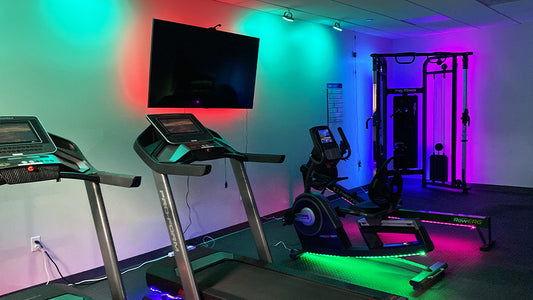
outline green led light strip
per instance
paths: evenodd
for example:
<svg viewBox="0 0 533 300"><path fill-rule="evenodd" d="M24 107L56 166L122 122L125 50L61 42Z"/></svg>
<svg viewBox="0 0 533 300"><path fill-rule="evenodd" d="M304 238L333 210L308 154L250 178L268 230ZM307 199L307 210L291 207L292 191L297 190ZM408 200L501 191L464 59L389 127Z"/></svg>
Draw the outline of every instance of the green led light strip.
<svg viewBox="0 0 533 300"><path fill-rule="evenodd" d="M379 259L388 258L386 259L395 258L400 258L410 256L424 256L427 254L423 251L420 251L420 252L404 254L393 255L375 256L341 256L337 255L323 254L307 252L303 253L301 256L305 258L322 257L341 257L358 258L375 259Z"/></svg>

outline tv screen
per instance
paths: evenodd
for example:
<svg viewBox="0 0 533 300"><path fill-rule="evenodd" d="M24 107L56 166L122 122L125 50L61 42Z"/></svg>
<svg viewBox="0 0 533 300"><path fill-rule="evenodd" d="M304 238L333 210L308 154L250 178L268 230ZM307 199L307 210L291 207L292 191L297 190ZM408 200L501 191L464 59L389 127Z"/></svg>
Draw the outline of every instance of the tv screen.
<svg viewBox="0 0 533 300"><path fill-rule="evenodd" d="M204 28L155 19L153 23L149 84L148 107L207 108L233 108L252 109L253 103L259 42L257 38L219 31L211 28Z"/></svg>

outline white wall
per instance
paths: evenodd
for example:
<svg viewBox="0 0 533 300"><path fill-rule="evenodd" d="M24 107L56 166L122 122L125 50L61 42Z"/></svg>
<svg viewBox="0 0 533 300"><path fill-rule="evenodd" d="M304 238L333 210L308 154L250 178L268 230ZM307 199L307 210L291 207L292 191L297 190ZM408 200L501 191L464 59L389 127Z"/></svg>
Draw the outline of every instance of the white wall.
<svg viewBox="0 0 533 300"><path fill-rule="evenodd" d="M302 22L287 23L279 17L205 0L191 1L154 1L98 0L82 2L21 0L0 2L0 34L4 41L0 50L0 102L3 115L38 115L49 132L74 140L95 167L105 170L142 175L141 188L129 189L102 186L119 260L164 247L169 243L151 173L131 149L134 139L147 125L144 114L174 111L145 109L150 49L151 19L158 18L205 27L221 23L222 30L260 37L260 48L254 109L249 111L205 110L176 110L192 112L209 127L216 130L238 149L259 152L287 154L286 163L279 165L247 164L260 213L264 215L288 208L294 197L303 190L299 165L304 163L312 147L307 128L326 123L326 82L343 82L347 109L358 129L346 132L365 144L371 135L360 127L370 113L371 89L371 66L368 53L387 49L391 41L360 35L354 47L353 31L336 32L329 27ZM64 274L68 275L99 267L102 263L83 183L64 179L61 183L51 182L1 186L0 213L1 226L0 295L47 281L40 253L30 253L29 238L39 234ZM229 165L216 161L212 173L202 178L191 178L189 198L192 209L192 225L185 237L190 238L242 222L245 218ZM188 223L188 211L185 204L186 179L172 176L174 193L184 225ZM369 150L363 146L351 162L362 160L366 168L370 163ZM359 170L353 183L368 181L370 173ZM355 62L351 54L360 47L361 51ZM224 189L225 172L230 186ZM359 71L355 79L353 71L354 63ZM59 276L50 268L54 279Z"/></svg>
<svg viewBox="0 0 533 300"><path fill-rule="evenodd" d="M468 129L469 140L468 145L467 182L476 183L528 187L533 187L533 161L530 156L533 145L533 119L531 115L533 108L533 60L530 55L533 44L533 23L517 25L457 32L426 37L394 40L392 44L394 52L410 52L451 51L458 52L471 51L475 53L470 57L469 70L468 97L471 125Z"/></svg>
<svg viewBox="0 0 533 300"><path fill-rule="evenodd" d="M391 51L392 41L387 39L376 39L375 37L356 32L356 37L354 40L354 48L356 53L355 64L355 68L356 72L351 74L356 84L356 93L354 98L345 97L345 106L344 123L343 128L351 146L352 156L346 161L341 161L338 165L339 175L350 177L339 184L349 188L368 184L372 178L373 171L375 167L372 154L372 127L370 122L369 129L366 129L366 120L372 116L372 99L373 95L372 84L372 75L373 77L371 53L387 53ZM357 166L360 160L361 166ZM350 67L350 72L354 69Z"/></svg>
<svg viewBox="0 0 533 300"><path fill-rule="evenodd" d="M388 40L351 32L346 30L340 33L328 27L299 21L289 24L279 17L207 0L189 1L160 0L156 1L97 0L76 4L70 1L35 2L24 0L0 2L0 35L5 41L0 48L0 102L3 115L38 115L49 131L75 141L98 169L142 175L143 181L139 189L124 189L104 186L103 190L119 259L124 259L169 245L151 173L141 162L132 149L133 140L147 125L144 114L173 111L145 109L150 49L151 19L158 18L205 27L221 23L223 30L261 38L254 109L249 111L205 110L184 110L194 113L209 127L218 131L236 148L253 152L282 153L288 156L283 165L247 165L261 215L289 208L293 198L303 190L299 166L305 161L312 147L307 128L326 123L326 83L343 83L345 106L344 127L352 146L353 156L347 163L339 165L341 173L351 177L346 186L355 186L369 182L372 168L371 132L364 128L364 122L371 116L372 76L370 53L413 51L474 51L470 66L470 102L472 125L469 130L469 182L533 187L533 163L528 155L533 143L531 110L533 62L528 53L533 42L533 24L454 33L414 39ZM83 184L70 180L0 187L0 235L3 242L0 246L0 295L46 281L41 255L29 252L29 237L39 234L66 276L102 265ZM190 179L189 201L192 207L192 225L185 237L190 238L239 223L245 219L229 165L218 160L209 176ZM183 222L187 223L188 211L185 204L186 179L172 176L175 195ZM226 176L229 183L228 189L223 188ZM356 166L360 159L362 168Z"/></svg>

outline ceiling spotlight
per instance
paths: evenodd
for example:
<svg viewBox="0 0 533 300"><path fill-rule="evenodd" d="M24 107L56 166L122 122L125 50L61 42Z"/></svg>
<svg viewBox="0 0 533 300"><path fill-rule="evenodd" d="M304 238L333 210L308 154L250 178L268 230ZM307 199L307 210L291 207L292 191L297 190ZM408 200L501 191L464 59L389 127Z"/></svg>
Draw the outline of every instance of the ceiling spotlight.
<svg viewBox="0 0 533 300"><path fill-rule="evenodd" d="M294 21L292 13L291 14L290 10L288 10L284 12L283 19L287 21L292 22Z"/></svg>
<svg viewBox="0 0 533 300"><path fill-rule="evenodd" d="M339 22L335 22L334 27L333 25L333 29L340 31L342 31L342 29Z"/></svg>

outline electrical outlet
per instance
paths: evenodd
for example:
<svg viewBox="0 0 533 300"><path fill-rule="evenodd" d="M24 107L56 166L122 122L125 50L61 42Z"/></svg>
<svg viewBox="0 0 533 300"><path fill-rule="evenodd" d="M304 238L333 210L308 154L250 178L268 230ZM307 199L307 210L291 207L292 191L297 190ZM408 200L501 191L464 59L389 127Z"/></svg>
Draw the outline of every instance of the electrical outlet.
<svg viewBox="0 0 533 300"><path fill-rule="evenodd" d="M34 252L39 251L40 247L36 242L41 242L41 237L39 236L34 236L30 238L30 242L31 252Z"/></svg>

